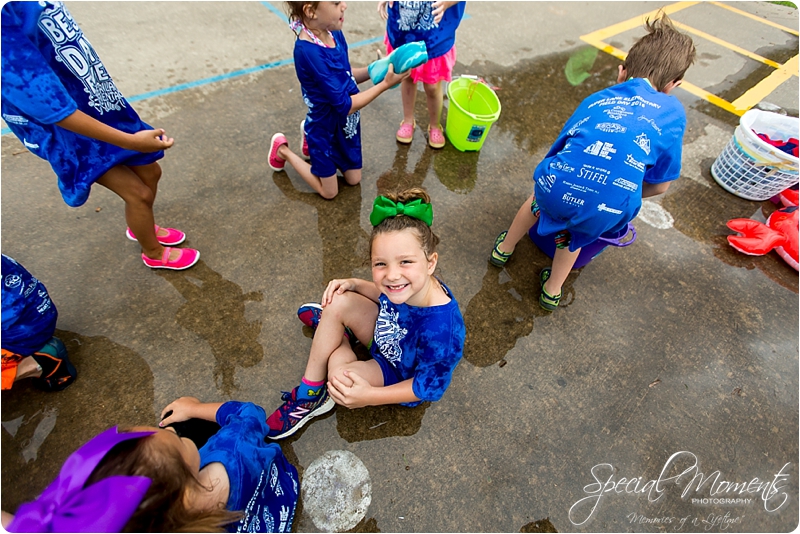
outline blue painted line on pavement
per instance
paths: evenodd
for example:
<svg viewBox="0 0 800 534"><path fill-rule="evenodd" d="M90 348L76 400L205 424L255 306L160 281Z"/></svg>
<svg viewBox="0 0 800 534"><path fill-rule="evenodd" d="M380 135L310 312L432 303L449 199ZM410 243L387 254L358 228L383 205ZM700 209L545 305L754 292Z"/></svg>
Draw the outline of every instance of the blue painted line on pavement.
<svg viewBox="0 0 800 534"><path fill-rule="evenodd" d="M260 65L194 81L129 97L127 101L132 103L206 85L238 77L291 64L294 62L293 58L281 60ZM353 49L381 42L383 42L383 36L380 36L356 42L348 47ZM267 2L261 2L277 15L288 21L283 14ZM10 128L4 128L0 131L0 135L5 135L11 133Z"/></svg>
<svg viewBox="0 0 800 534"><path fill-rule="evenodd" d="M278 9L270 4L270 3L266 1L262 1L261 4L284 21L284 22L288 24L289 20L287 16L282 12Z"/></svg>

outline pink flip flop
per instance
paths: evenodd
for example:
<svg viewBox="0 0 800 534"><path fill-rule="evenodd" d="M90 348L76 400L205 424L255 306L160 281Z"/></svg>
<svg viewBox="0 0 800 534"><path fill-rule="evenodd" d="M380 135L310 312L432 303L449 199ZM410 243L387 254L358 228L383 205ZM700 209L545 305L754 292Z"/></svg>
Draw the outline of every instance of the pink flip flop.
<svg viewBox="0 0 800 534"><path fill-rule="evenodd" d="M158 242L162 245L167 246L173 246L182 243L186 237L185 233L179 230L171 228L162 228L155 224L155 231ZM126 237L132 241L137 241L137 239L129 227L126 230ZM165 230L169 233L165 236L158 236L158 231L161 229Z"/></svg>
<svg viewBox="0 0 800 534"><path fill-rule="evenodd" d="M170 247L165 247L164 252L161 259L151 259L142 253L142 261L149 267L155 269L161 268L175 270L182 270L187 269L196 264L200 256L199 251L187 248L181 249L175 249L181 251L180 255L177 259L170 261L169 258L170 254L173 249Z"/></svg>

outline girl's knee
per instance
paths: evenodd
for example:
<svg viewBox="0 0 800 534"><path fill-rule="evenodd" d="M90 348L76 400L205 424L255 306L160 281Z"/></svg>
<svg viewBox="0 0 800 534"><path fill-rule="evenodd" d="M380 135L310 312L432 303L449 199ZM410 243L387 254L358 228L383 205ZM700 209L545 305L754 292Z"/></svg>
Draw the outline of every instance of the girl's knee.
<svg viewBox="0 0 800 534"><path fill-rule="evenodd" d="M348 185L356 185L360 183L362 176L361 169L356 169L354 170L350 170L344 173L345 180Z"/></svg>
<svg viewBox="0 0 800 534"><path fill-rule="evenodd" d="M319 194L326 200L331 200L335 198L338 194L338 179L336 175L331 176L333 177L324 178L320 179L321 185Z"/></svg>
<svg viewBox="0 0 800 534"><path fill-rule="evenodd" d="M158 182L162 175L162 169L158 163L155 162L150 164L142 166L138 166L133 169L136 174L144 181L149 183Z"/></svg>
<svg viewBox="0 0 800 534"><path fill-rule="evenodd" d="M439 93L441 86L441 82L434 83L436 84L431 84L423 83L423 87L426 95L431 96L435 96Z"/></svg>
<svg viewBox="0 0 800 534"><path fill-rule="evenodd" d="M154 191L142 182L140 182L131 188L130 195L126 198L126 202L131 202L145 205L151 208L153 207L155 196Z"/></svg>

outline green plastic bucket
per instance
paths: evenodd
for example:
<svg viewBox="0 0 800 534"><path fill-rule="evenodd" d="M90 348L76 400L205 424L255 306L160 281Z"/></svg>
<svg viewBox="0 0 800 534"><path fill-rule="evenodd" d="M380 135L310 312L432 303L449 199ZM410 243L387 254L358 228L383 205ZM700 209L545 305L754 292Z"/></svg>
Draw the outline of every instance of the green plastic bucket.
<svg viewBox="0 0 800 534"><path fill-rule="evenodd" d="M448 138L453 146L461 151L476 151L480 150L487 136L492 124L498 119L501 109L501 104L493 90L484 83L467 78L462 77L454 80L448 85L447 93L450 104L448 110L445 129Z"/></svg>

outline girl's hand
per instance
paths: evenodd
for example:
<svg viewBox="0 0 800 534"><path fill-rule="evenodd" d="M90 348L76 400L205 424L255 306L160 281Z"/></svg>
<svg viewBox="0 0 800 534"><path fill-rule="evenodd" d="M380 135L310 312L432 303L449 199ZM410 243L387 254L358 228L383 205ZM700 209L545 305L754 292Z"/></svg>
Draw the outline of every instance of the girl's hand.
<svg viewBox="0 0 800 534"><path fill-rule="evenodd" d="M188 420L194 417L194 409L202 403L198 399L193 397L182 397L167 405L162 411L161 416L161 420L157 426L164 428L170 424ZM166 415L171 411L172 412L167 418Z"/></svg>
<svg viewBox="0 0 800 534"><path fill-rule="evenodd" d="M347 291L354 291L356 287L352 280L348 279L338 280L334 280L330 281L325 291L321 300L321 305L323 308L332 302L333 298L338 294L340 295Z"/></svg>
<svg viewBox="0 0 800 534"><path fill-rule="evenodd" d="M387 6L388 4L388 8L391 8L394 2L390 1L383 0L378 2L378 6L377 10L379 14L383 20L388 20L388 15Z"/></svg>
<svg viewBox="0 0 800 534"><path fill-rule="evenodd" d="M390 88L397 84L410 75L410 69L405 72L401 74L395 74L393 65L390 62L388 69L388 71L382 83L386 83Z"/></svg>
<svg viewBox="0 0 800 534"><path fill-rule="evenodd" d="M458 2L452 1L445 1L439 0L433 3L433 8L432 12L434 16L434 23L438 24L442 19L446 10L456 4Z"/></svg>
<svg viewBox="0 0 800 534"><path fill-rule="evenodd" d="M336 403L351 409L364 407L369 405L368 401L369 393L373 386L367 381L356 373L351 371L345 370L343 373L345 377L350 379L351 383L347 384L335 376L331 377L327 384L329 393Z"/></svg>
<svg viewBox="0 0 800 534"><path fill-rule="evenodd" d="M141 152L148 153L170 148L174 143L174 138L168 138L165 134L165 130L160 129L154 130L144 130L131 134L131 142L129 147L124 147Z"/></svg>

